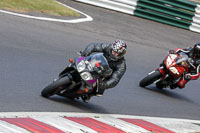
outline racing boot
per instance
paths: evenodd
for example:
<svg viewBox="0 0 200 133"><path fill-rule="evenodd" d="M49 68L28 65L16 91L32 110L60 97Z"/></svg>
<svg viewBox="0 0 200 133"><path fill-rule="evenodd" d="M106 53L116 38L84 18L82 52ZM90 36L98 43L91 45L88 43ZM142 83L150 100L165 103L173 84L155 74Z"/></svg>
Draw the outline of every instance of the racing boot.
<svg viewBox="0 0 200 133"><path fill-rule="evenodd" d="M81 97L83 101L83 102L88 103L91 97L91 95L86 95Z"/></svg>
<svg viewBox="0 0 200 133"><path fill-rule="evenodd" d="M178 86L178 84L176 83L171 85L170 86L171 91L172 90L177 88Z"/></svg>
<svg viewBox="0 0 200 133"><path fill-rule="evenodd" d="M178 82L178 86L181 90L182 89L186 86L185 85L188 81L184 79L182 79Z"/></svg>
<svg viewBox="0 0 200 133"><path fill-rule="evenodd" d="M106 89L100 89L96 92L96 96L98 96L98 97L102 96L105 90Z"/></svg>

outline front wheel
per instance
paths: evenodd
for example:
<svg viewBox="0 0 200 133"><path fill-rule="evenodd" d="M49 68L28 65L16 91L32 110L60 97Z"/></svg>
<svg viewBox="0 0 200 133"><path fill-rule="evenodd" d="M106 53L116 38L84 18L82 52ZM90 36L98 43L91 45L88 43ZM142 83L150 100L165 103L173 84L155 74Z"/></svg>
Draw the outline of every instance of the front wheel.
<svg viewBox="0 0 200 133"><path fill-rule="evenodd" d="M69 78L68 77L68 76L64 77L63 77L55 81L46 87L42 90L41 95L42 96L47 98L53 95L62 90L62 88L71 82Z"/></svg>
<svg viewBox="0 0 200 133"><path fill-rule="evenodd" d="M149 75L145 77L145 78L140 81L140 87L144 87L147 86L151 84L162 77L162 75L159 70L157 70L155 71Z"/></svg>

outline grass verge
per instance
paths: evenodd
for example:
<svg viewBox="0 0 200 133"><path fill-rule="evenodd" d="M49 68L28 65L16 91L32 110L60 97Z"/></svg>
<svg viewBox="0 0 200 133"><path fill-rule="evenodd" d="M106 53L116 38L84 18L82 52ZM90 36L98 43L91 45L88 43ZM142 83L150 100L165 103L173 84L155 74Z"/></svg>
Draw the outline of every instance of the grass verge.
<svg viewBox="0 0 200 133"><path fill-rule="evenodd" d="M0 8L1 10L5 10L19 12L23 13L30 12L36 12L43 13L56 16L81 16L78 13L62 5L61 5L53 0L0 0Z"/></svg>

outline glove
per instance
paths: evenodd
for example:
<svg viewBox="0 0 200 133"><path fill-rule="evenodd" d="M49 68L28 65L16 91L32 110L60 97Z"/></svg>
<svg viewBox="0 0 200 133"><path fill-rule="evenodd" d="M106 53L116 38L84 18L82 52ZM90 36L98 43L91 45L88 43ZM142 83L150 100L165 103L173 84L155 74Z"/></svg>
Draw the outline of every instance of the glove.
<svg viewBox="0 0 200 133"><path fill-rule="evenodd" d="M193 65L195 63L193 59L192 58L188 58L188 62Z"/></svg>
<svg viewBox="0 0 200 133"><path fill-rule="evenodd" d="M192 77L188 74L184 74L186 75L184 76L185 80L191 80Z"/></svg>
<svg viewBox="0 0 200 133"><path fill-rule="evenodd" d="M101 81L99 83L99 88L103 90L107 89L106 88L106 86L105 82Z"/></svg>
<svg viewBox="0 0 200 133"><path fill-rule="evenodd" d="M197 66L200 64L200 59L195 61L194 60L194 65Z"/></svg>
<svg viewBox="0 0 200 133"><path fill-rule="evenodd" d="M169 50L168 53L171 54L175 54L175 51L173 50Z"/></svg>

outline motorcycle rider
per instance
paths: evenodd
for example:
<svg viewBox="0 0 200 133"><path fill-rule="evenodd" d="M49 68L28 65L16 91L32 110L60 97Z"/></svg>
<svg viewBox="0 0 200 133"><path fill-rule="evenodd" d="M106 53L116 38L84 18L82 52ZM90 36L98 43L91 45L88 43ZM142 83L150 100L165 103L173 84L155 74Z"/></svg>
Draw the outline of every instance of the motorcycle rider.
<svg viewBox="0 0 200 133"><path fill-rule="evenodd" d="M99 81L98 88L98 92L93 92L90 94L83 97L82 98L84 102L88 102L91 97L92 96L96 95L97 96L102 96L105 89L112 88L116 86L117 85L124 74L126 70L126 63L124 57L124 56L126 53L127 48L127 44L124 41L120 40L116 40L112 43L92 43L87 46L84 51L81 52L81 55L84 56L88 56L92 53L95 52L102 52L107 60L110 67L113 70L111 75L100 82Z"/></svg>
<svg viewBox="0 0 200 133"><path fill-rule="evenodd" d="M195 80L199 78L200 74L200 42L197 43L193 46L195 47L191 47L183 49L182 48L178 48L174 50L170 50L169 53L171 54L183 52L188 55L189 59L187 60L190 62L191 66L189 72L190 73L187 73L180 79L178 83L171 86L170 87L171 89L175 89L177 87L182 88L180 89L184 88L186 83L191 80Z"/></svg>

